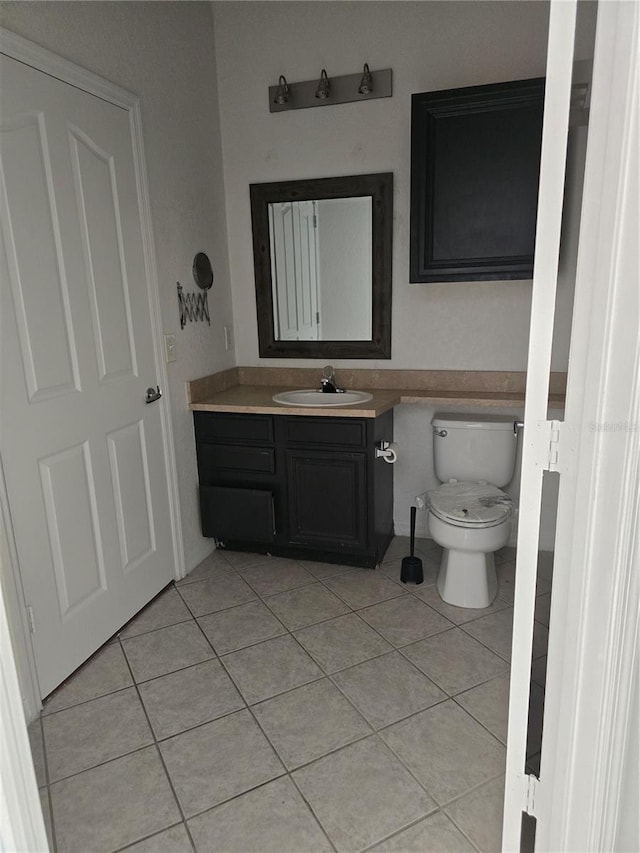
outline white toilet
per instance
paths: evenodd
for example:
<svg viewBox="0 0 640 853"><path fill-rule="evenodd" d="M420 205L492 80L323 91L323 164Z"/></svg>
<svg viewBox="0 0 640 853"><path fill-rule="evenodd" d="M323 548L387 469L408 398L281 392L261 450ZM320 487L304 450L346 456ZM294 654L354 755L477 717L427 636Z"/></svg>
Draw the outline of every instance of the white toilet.
<svg viewBox="0 0 640 853"><path fill-rule="evenodd" d="M501 490L513 477L517 443L517 429L513 419L496 416L440 413L432 418L435 475L443 484L428 493L429 526L431 538L444 549L437 580L437 590L445 602L465 608L486 608L493 601L498 587L493 553L508 543L511 530L512 502L510 496Z"/></svg>

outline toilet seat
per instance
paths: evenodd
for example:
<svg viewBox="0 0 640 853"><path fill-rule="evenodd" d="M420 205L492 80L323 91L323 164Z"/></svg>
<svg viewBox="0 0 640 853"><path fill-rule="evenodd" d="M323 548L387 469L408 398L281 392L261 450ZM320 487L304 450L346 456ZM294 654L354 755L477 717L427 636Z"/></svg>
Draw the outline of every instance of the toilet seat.
<svg viewBox="0 0 640 853"><path fill-rule="evenodd" d="M476 529L497 526L509 518L512 511L512 498L495 486L485 483L456 482L444 484L428 493L430 511L444 522L459 527Z"/></svg>

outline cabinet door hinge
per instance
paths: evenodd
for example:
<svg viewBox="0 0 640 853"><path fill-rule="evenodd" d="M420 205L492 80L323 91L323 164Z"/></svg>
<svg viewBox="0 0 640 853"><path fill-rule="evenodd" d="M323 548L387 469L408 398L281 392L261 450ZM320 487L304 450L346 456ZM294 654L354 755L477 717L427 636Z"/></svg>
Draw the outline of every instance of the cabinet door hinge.
<svg viewBox="0 0 640 853"><path fill-rule="evenodd" d="M31 605L27 605L26 608L27 615L30 632L31 634L35 634L35 620L33 608Z"/></svg>

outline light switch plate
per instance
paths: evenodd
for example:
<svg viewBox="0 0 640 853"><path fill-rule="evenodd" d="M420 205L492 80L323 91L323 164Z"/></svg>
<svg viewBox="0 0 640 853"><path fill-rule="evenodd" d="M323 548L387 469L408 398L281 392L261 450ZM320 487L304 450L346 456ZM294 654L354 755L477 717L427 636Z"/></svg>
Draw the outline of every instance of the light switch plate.
<svg viewBox="0 0 640 853"><path fill-rule="evenodd" d="M167 363L174 362L176 361L176 338L175 334L164 334L165 359Z"/></svg>

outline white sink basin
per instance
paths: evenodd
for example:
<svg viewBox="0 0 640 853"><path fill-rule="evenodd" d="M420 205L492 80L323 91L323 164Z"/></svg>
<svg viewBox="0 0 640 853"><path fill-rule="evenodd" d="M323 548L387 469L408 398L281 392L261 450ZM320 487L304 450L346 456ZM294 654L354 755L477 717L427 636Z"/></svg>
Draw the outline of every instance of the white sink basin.
<svg viewBox="0 0 640 853"><path fill-rule="evenodd" d="M273 395L274 402L285 405L294 406L321 407L338 407L367 402L373 398L371 393L360 391L347 391L340 393L328 393L313 389L306 390L296 390L281 392Z"/></svg>

